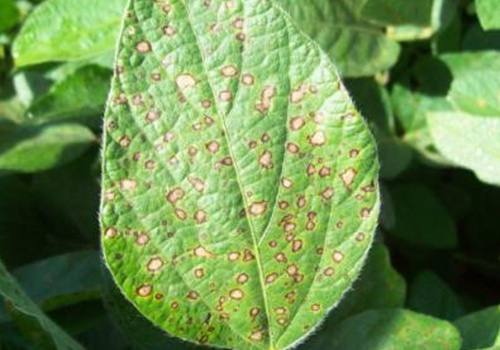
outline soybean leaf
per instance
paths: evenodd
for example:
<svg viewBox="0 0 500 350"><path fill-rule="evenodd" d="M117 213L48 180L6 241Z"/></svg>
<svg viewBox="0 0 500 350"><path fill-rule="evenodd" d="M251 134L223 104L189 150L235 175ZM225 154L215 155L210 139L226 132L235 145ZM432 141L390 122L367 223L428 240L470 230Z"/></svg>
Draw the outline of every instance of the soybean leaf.
<svg viewBox="0 0 500 350"><path fill-rule="evenodd" d="M317 334L304 343L299 349L325 349L324 345L331 341L331 332L335 330L342 321L349 317L372 309L393 308L403 307L405 302L406 290L406 284L403 278L391 265L389 253L386 247L379 243L375 243L371 250L366 264L359 278L353 285L352 289L345 296L341 304L328 317ZM385 293L378 293L381 289Z"/></svg>
<svg viewBox="0 0 500 350"><path fill-rule="evenodd" d="M273 2L260 0L202 3L193 0L173 1L167 5L146 0L135 0L130 3L117 58L117 67L105 120L106 132L103 155L103 198L101 212L102 242L107 264L122 292L154 324L174 335L194 342L243 349L286 349L303 339L340 300L358 274L372 240L379 209L376 150L364 120L354 108L331 62L315 43L309 40Z"/></svg>
<svg viewBox="0 0 500 350"><path fill-rule="evenodd" d="M66 163L78 157L95 141L95 137L91 131L85 127L77 124L43 124L38 126L13 126L2 132L2 136L0 140L0 170L7 171L13 171L29 173L46 170Z"/></svg>
<svg viewBox="0 0 500 350"><path fill-rule="evenodd" d="M340 0L336 1L324 0L313 0L305 2L300 2L293 0L279 0L280 4L288 11L300 27L310 36L318 42L321 46L337 64L344 77L357 77L370 76L380 71L388 70L395 64L400 52L399 44L387 38L384 34L382 28L369 23L361 18L358 13L360 8L357 1Z"/></svg>
<svg viewBox="0 0 500 350"><path fill-rule="evenodd" d="M57 308L68 306L85 300L94 299L99 295L100 269L100 264L99 255L93 251L85 251L81 252L68 253L26 265L15 271L14 274L20 285L31 299L40 306L47 312Z"/></svg>
<svg viewBox="0 0 500 350"><path fill-rule="evenodd" d="M361 12L361 16L368 20L383 26L411 25L414 26L425 27L429 25L431 20L433 4L434 0L408 0L403 2L395 0L366 0Z"/></svg>
<svg viewBox="0 0 500 350"><path fill-rule="evenodd" d="M461 75L454 80L449 94L449 100L453 103L457 110L474 115L481 116L487 116L500 117L500 77L496 73L499 71L485 67L480 70L471 70Z"/></svg>
<svg viewBox="0 0 500 350"><path fill-rule="evenodd" d="M452 321L456 319L464 314L464 309L459 299L455 293L441 278L431 271L422 271L416 276L411 285L409 294L408 307L412 310L421 313L427 314L435 317Z"/></svg>
<svg viewBox="0 0 500 350"><path fill-rule="evenodd" d="M50 91L45 94L32 104L28 111L36 121L44 121L73 118L80 118L98 115L103 111L109 89L109 82L111 74L109 70L95 66L86 66L76 71L62 80L54 84Z"/></svg>
<svg viewBox="0 0 500 350"><path fill-rule="evenodd" d="M487 31L483 30L481 26L478 24L472 26L465 32L463 42L463 50L470 51L477 51L500 50L500 30L491 31ZM481 68L491 68L486 66Z"/></svg>
<svg viewBox="0 0 500 350"><path fill-rule="evenodd" d="M14 1L12 0L0 0L0 33L10 29L18 23L19 19L19 11Z"/></svg>
<svg viewBox="0 0 500 350"><path fill-rule="evenodd" d="M449 112L447 113L433 113L429 114L427 119L434 142L439 151L446 157L458 165L469 169L475 172L478 178L487 183L500 186L500 118L474 116L456 112Z"/></svg>
<svg viewBox="0 0 500 350"><path fill-rule="evenodd" d="M459 350L461 345L460 335L456 328L448 322L402 309L384 309L380 310L372 310L349 318L340 324L335 330L330 333L330 340L323 343L321 349L366 350L399 350L436 349Z"/></svg>
<svg viewBox="0 0 500 350"><path fill-rule="evenodd" d="M500 29L500 3L495 0L476 0L476 5L477 11L481 25L486 30L496 29Z"/></svg>
<svg viewBox="0 0 500 350"><path fill-rule="evenodd" d="M183 350L193 350L202 348L197 345L181 341L180 339L170 337L159 328L154 326L151 322L142 316L125 298L107 270L103 269L102 273L103 297L106 308L110 315L122 334L131 344L133 349L156 350L170 349Z"/></svg>
<svg viewBox="0 0 500 350"><path fill-rule="evenodd" d="M436 196L426 186L416 183L410 183L408 184L399 184L390 187L390 192L395 205L396 219L396 224L394 228L390 233L395 237L407 243L414 245L439 249L452 248L457 246L457 234L455 226L451 216Z"/></svg>
<svg viewBox="0 0 500 350"><path fill-rule="evenodd" d="M395 178L407 168L412 158L412 150L395 136L395 119L389 95L386 89L376 83L374 79L365 79L351 79L346 83L354 101L360 111L368 120L377 142L381 166L380 174L382 178Z"/></svg>
<svg viewBox="0 0 500 350"><path fill-rule="evenodd" d="M469 350L500 346L500 306L495 306L463 317L455 321L455 325L459 330L463 339L463 350Z"/></svg>
<svg viewBox="0 0 500 350"><path fill-rule="evenodd" d="M13 54L16 66L20 67L52 61L72 61L93 58L104 54L114 49L115 42L118 36L121 19L126 0L86 0L84 7L80 0L53 0L44 2L35 8L24 24L13 45Z"/></svg>
<svg viewBox="0 0 500 350"><path fill-rule="evenodd" d="M43 348L72 349L78 350L83 348L63 330L45 315L32 300L28 297L15 280L6 269L2 262L0 262L0 294L15 313L17 317L22 318L24 322L28 322L33 325L32 334L37 336L39 344ZM37 333L39 328L41 333Z"/></svg>

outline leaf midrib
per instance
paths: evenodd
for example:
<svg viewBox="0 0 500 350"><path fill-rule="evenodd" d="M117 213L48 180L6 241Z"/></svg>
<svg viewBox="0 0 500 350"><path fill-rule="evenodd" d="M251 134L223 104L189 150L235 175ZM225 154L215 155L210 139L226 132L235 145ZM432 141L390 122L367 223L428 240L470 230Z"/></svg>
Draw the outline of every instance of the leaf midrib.
<svg viewBox="0 0 500 350"><path fill-rule="evenodd" d="M244 202L245 210L249 207L249 201L245 193L234 151L231 145L231 141L229 138L229 131L217 100L215 92L210 80L207 67L205 65L204 52L193 25L194 21L191 15L190 9L185 0L180 0L186 11L188 22L196 41L196 45L199 51L201 58L201 64L209 86L216 109L218 115L224 132L224 138L226 142L230 156L233 160L233 165L239 189ZM259 275L259 280L261 288L265 311L268 328L269 344L269 350L274 350L275 348L273 343L272 334L270 331L270 308L265 288L262 263L260 254L258 238L251 219L250 221L247 214L245 217L249 226L253 244Z"/></svg>

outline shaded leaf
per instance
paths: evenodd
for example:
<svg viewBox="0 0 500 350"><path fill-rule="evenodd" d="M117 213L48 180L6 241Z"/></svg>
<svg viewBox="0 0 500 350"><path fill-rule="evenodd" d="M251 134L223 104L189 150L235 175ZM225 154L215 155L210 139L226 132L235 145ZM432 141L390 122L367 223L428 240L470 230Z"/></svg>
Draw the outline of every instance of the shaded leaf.
<svg viewBox="0 0 500 350"><path fill-rule="evenodd" d="M83 349L83 347L74 340L44 314L40 310L37 306L20 288L18 284L8 272L3 264L0 261L0 294L12 309L16 313L18 317L31 324L35 327L40 329L43 333L38 333L37 337L44 348L54 347L61 350L72 349ZM37 334L37 329L32 328L33 335Z"/></svg>
<svg viewBox="0 0 500 350"><path fill-rule="evenodd" d="M13 45L13 54L16 65L19 67L53 61L67 61L89 59L113 50L118 36L121 19L126 0L86 0L85 6L81 6L81 0L53 0L44 2L35 8L24 24Z"/></svg>
<svg viewBox="0 0 500 350"><path fill-rule="evenodd" d="M422 349L439 350L443 349L450 350L459 350L461 345L460 333L448 322L402 309L384 309L368 311L349 318L340 324L330 335L330 340L323 343L321 349L366 350L413 350Z"/></svg>
<svg viewBox="0 0 500 350"><path fill-rule="evenodd" d="M95 66L86 66L79 69L59 82L55 83L49 91L32 104L28 111L36 121L44 121L73 118L80 118L99 115L103 112L110 85L111 72L109 70Z"/></svg>
<svg viewBox="0 0 500 350"><path fill-rule="evenodd" d="M66 163L80 156L89 146L93 142L95 142L95 137L90 130L80 125L74 124L44 124L37 126L14 126L2 133L0 141L0 170L24 172L30 173L49 169Z"/></svg>
<svg viewBox="0 0 500 350"><path fill-rule="evenodd" d="M434 0L408 0L403 2L396 0L367 0L362 9L361 14L364 18L383 26L387 26L408 25L424 27L429 25L431 21L432 10Z"/></svg>
<svg viewBox="0 0 500 350"><path fill-rule="evenodd" d="M473 116L455 112L448 113L432 113L428 115L428 121L430 130L435 144L438 149L444 156L460 166L473 170L481 181L495 185L500 185L500 118Z"/></svg>
<svg viewBox="0 0 500 350"><path fill-rule="evenodd" d="M421 246L440 249L457 247L457 232L452 218L436 196L426 187L417 183L392 185L389 189L394 203L396 215L396 223L395 228L390 232L394 237L413 245Z"/></svg>
<svg viewBox="0 0 500 350"><path fill-rule="evenodd" d="M454 323L459 330L463 339L463 350L471 350L491 347L496 346L500 346L500 307L494 306L481 311L470 314L459 319Z"/></svg>
<svg viewBox="0 0 500 350"><path fill-rule="evenodd" d="M355 109L327 56L294 25L286 14L271 2L259 0L203 3L194 0L173 1L167 6L146 0L131 1L117 58L117 67L105 120L106 132L103 167L102 238L106 261L123 293L154 324L175 335L193 342L237 348L280 349L288 348L307 335L340 300L359 272L371 243L379 211L376 150L364 120Z"/></svg>
<svg viewBox="0 0 500 350"><path fill-rule="evenodd" d="M437 275L431 271L422 271L416 276L411 285L409 294L408 307L412 310L421 313L430 315L435 317L452 321L459 317L464 315L464 310L459 299L453 290Z"/></svg>
<svg viewBox="0 0 500 350"><path fill-rule="evenodd" d="M476 7L480 22L482 26L485 30L500 29L500 3L496 0L476 0Z"/></svg>
<svg viewBox="0 0 500 350"><path fill-rule="evenodd" d="M386 38L382 29L359 18L356 7L357 2L342 0L335 1L325 0L312 0L305 2L300 2L293 0L279 0L280 4L288 11L300 27L304 31L321 45L338 66L344 77L360 77L373 75L377 72L387 70L395 64L401 49L397 43Z"/></svg>

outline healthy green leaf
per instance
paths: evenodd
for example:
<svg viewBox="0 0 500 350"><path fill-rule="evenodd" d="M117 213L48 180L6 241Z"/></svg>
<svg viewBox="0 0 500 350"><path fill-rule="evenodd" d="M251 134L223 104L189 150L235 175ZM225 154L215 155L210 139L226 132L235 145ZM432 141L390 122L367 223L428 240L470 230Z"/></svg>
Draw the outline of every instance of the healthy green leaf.
<svg viewBox="0 0 500 350"><path fill-rule="evenodd" d="M485 30L500 29L500 3L496 0L476 0L476 5L477 11L481 25Z"/></svg>
<svg viewBox="0 0 500 350"><path fill-rule="evenodd" d="M78 70L61 81L54 84L50 91L34 102L27 112L37 121L44 121L73 118L80 118L98 115L102 113L110 86L109 82L111 74L109 70L95 66L87 66Z"/></svg>
<svg viewBox="0 0 500 350"><path fill-rule="evenodd" d="M19 19L19 11L14 1L12 0L0 0L0 33L10 29L18 23Z"/></svg>
<svg viewBox="0 0 500 350"><path fill-rule="evenodd" d="M459 329L463 339L463 350L471 350L496 346L500 346L500 306L494 306L481 311L470 314L459 319L455 322L455 326Z"/></svg>
<svg viewBox="0 0 500 350"><path fill-rule="evenodd" d="M411 310L439 318L453 321L464 314L464 310L459 299L453 290L437 275L431 271L422 271L416 276L411 285L409 295L408 306Z"/></svg>
<svg viewBox="0 0 500 350"><path fill-rule="evenodd" d="M495 118L475 116L454 112L447 113L430 113L427 119L429 124L429 128L435 144L438 149L444 156L460 166L473 170L480 179L484 182L500 186L500 117Z"/></svg>
<svg viewBox="0 0 500 350"><path fill-rule="evenodd" d="M325 0L312 0L301 2L294 0L279 0L278 2L288 11L300 27L310 36L318 42L321 46L337 64L343 76L348 77L355 77L370 76L380 71L388 70L395 64L400 52L400 45L393 41L386 38L381 28L367 22L359 17L356 4L360 1L339 0L335 1Z"/></svg>
<svg viewBox="0 0 500 350"><path fill-rule="evenodd" d="M102 55L114 49L126 0L86 0L83 7L80 0L53 0L44 2L35 8L24 24L13 45L13 54L16 66L20 67L52 61L68 61L88 59Z"/></svg>
<svg viewBox="0 0 500 350"><path fill-rule="evenodd" d="M0 170L7 171L13 171L31 173L46 170L66 163L80 156L96 139L92 132L85 127L77 124L44 124L37 126L12 126L6 131L2 131L0 141Z"/></svg>
<svg viewBox="0 0 500 350"><path fill-rule="evenodd" d="M460 335L456 328L448 322L402 309L384 309L369 311L349 318L339 325L330 335L330 341L324 343L321 349L364 350L417 350L421 349L438 350L459 350L461 345Z"/></svg>
<svg viewBox="0 0 500 350"><path fill-rule="evenodd" d="M454 80L448 98L453 103L457 110L466 113L479 116L491 116L500 118L500 78L497 70L485 67L479 70L476 69L468 71Z"/></svg>
<svg viewBox="0 0 500 350"><path fill-rule="evenodd" d="M263 0L213 1L176 0L167 5L147 0L135 0L130 3L117 58L117 67L105 120L103 190L101 216L103 247L107 263L124 295L153 323L172 334L194 342L240 349L283 349L291 347L306 336L340 300L359 272L371 243L379 211L376 150L364 120L356 110L328 57L291 22L288 15L272 2Z"/></svg>
<svg viewBox="0 0 500 350"><path fill-rule="evenodd" d="M6 302L17 314L20 317L27 320L45 333L38 335L42 348L47 348L54 347L60 350L72 349L77 350L84 348L74 340L63 330L45 315L31 299L26 295L24 291L20 289L19 285L6 269L2 262L0 262L0 294ZM32 329L32 333L36 334L36 329Z"/></svg>
<svg viewBox="0 0 500 350"><path fill-rule="evenodd" d="M440 201L428 188L418 183L410 183L408 184L399 184L390 187L390 192L395 205L396 217L396 223L395 227L391 232L392 235L410 244L438 249L452 248L457 246L457 232L452 218Z"/></svg>

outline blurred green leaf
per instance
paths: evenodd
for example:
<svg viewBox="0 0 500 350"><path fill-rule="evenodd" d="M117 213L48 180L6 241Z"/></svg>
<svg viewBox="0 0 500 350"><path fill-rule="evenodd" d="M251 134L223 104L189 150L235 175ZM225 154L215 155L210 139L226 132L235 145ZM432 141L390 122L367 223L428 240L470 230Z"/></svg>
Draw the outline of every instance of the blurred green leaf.
<svg viewBox="0 0 500 350"><path fill-rule="evenodd" d="M68 253L53 257L24 266L16 270L13 274L31 299L42 307L44 311L48 312L57 308L68 306L84 300L94 299L99 296L100 282L100 257L98 252L94 251L80 251L78 252Z"/></svg>
<svg viewBox="0 0 500 350"><path fill-rule="evenodd" d="M10 29L18 23L19 19L19 11L14 1L12 0L0 0L0 33Z"/></svg>
<svg viewBox="0 0 500 350"><path fill-rule="evenodd" d="M107 69L96 66L86 66L76 71L53 85L50 91L34 102L27 112L37 121L44 121L73 118L80 118L98 115L102 115L110 86L111 76L111 72Z"/></svg>
<svg viewBox="0 0 500 350"><path fill-rule="evenodd" d="M411 245L420 246L437 249L455 248L458 242L456 229L452 218L446 209L435 195L428 188L418 183L394 184L389 188L395 208L396 216L396 224L394 228L390 233L395 237Z"/></svg>
<svg viewBox="0 0 500 350"><path fill-rule="evenodd" d="M397 43L386 38L382 29L359 18L358 12L360 1L339 0L335 1L325 0L310 0L306 2L301 2L294 0L279 0L278 2L288 11L300 27L310 36L317 41L335 62L345 77L360 77L373 75L378 72L391 68L396 62L401 49Z"/></svg>
<svg viewBox="0 0 500 350"><path fill-rule="evenodd" d="M487 66L482 69L475 69L466 72L453 81L449 95L449 99L459 111L470 114L480 116L491 116L500 118L500 77L497 70L489 69Z"/></svg>
<svg viewBox="0 0 500 350"><path fill-rule="evenodd" d="M455 325L459 330L463 339L463 346L462 350L471 350L496 346L500 346L500 306L494 306L481 311L470 314L455 321Z"/></svg>
<svg viewBox="0 0 500 350"><path fill-rule="evenodd" d="M4 265L0 261L0 294L15 314L18 320L29 323L33 325L29 337L37 340L42 349L46 349L55 348L59 350L65 350L69 349L78 350L84 348L74 340L57 325L44 314L40 310L37 306L25 293L6 269Z"/></svg>
<svg viewBox="0 0 500 350"><path fill-rule="evenodd" d="M435 144L438 149L444 156L460 166L470 169L475 172L478 178L487 183L495 185L500 185L500 114L498 118L474 116L455 112L447 113L430 113L427 118L432 136Z"/></svg>
<svg viewBox="0 0 500 350"><path fill-rule="evenodd" d="M33 179L33 189L38 194L37 200L45 217L51 222L57 222L68 238L73 232L79 236L93 243L97 243L99 231L99 226L94 214L98 212L100 188L98 178L98 174L93 172L92 165L99 159L97 149L95 151L87 152L77 160L61 167L36 174Z"/></svg>
<svg viewBox="0 0 500 350"><path fill-rule="evenodd" d="M436 350L460 350L461 342L459 333L453 325L448 322L402 309L383 309L368 311L349 318L336 327L330 334L330 338L325 340L317 350L335 350L339 349L346 350L419 350L423 349Z"/></svg>
<svg viewBox="0 0 500 350"><path fill-rule="evenodd" d="M86 0L83 7L81 0L52 0L41 3L28 17L14 43L13 52L15 63L19 67L53 61L68 61L88 59L102 55L114 50L115 44L119 33L121 20L126 0Z"/></svg>
<svg viewBox="0 0 500 350"><path fill-rule="evenodd" d="M93 133L85 127L77 124L45 124L36 126L13 126L2 132L0 140L0 170L7 171L15 171L29 173L41 171L56 167L69 162L80 156L96 139Z"/></svg>
<svg viewBox="0 0 500 350"><path fill-rule="evenodd" d="M479 51L496 50L500 50L500 30L490 31L486 31L479 25L474 25L469 27L465 33L463 40L463 49L466 51ZM481 68L491 68L486 66L484 66Z"/></svg>
<svg viewBox="0 0 500 350"><path fill-rule="evenodd" d="M433 5L434 0L407 0L403 2L398 0L367 0L361 11L361 16L366 19L379 25L385 26L406 25L410 25L424 27L430 25Z"/></svg>
<svg viewBox="0 0 500 350"><path fill-rule="evenodd" d="M500 2L497 0L476 0L476 7L480 22L483 28L487 30L496 29L500 29Z"/></svg>
<svg viewBox="0 0 500 350"><path fill-rule="evenodd" d="M465 312L458 297L452 289L437 275L431 271L421 271L415 278L411 284L409 293L408 308L414 311L450 321L454 320L459 317L464 315Z"/></svg>

